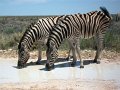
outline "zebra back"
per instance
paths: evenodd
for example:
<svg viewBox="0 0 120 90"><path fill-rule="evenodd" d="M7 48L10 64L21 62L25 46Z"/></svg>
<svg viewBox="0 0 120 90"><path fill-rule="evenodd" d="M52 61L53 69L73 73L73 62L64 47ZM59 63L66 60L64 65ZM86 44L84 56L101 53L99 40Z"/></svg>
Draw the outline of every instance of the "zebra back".
<svg viewBox="0 0 120 90"><path fill-rule="evenodd" d="M21 46L21 42L23 42L28 46L28 50L29 49L32 47L33 43L37 41L38 40L44 40L46 37L47 39L53 27L58 21L58 19L62 18L64 16L54 16L56 17L51 17L40 19L36 22L32 23L30 23L32 24L28 26L21 39L20 40L18 47L19 50Z"/></svg>
<svg viewBox="0 0 120 90"><path fill-rule="evenodd" d="M57 24L53 29L49 37L47 44L48 48L51 46L49 46L50 44L48 43L53 42L56 46L56 48L58 48L62 41L67 38L73 37L77 37L90 38L94 36L98 33L100 32L103 33L107 30L104 30L107 28L111 19L111 17L109 13L106 8L101 7L101 10L103 11L93 11L86 14L81 14L77 13L79 14L68 15L66 16L58 23Z"/></svg>

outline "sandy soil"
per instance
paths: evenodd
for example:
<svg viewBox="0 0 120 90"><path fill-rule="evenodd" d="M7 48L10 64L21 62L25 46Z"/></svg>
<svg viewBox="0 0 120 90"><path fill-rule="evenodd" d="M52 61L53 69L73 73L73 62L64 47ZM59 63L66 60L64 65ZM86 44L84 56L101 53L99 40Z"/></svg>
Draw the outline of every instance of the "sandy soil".
<svg viewBox="0 0 120 90"><path fill-rule="evenodd" d="M93 81L89 80L83 80L77 79L75 80L51 80L47 82L44 82L40 83L42 82L28 83L20 83L4 84L0 85L0 90L119 90L120 88L118 85L117 86L115 81L96 80L91 80Z"/></svg>
<svg viewBox="0 0 120 90"><path fill-rule="evenodd" d="M44 82L36 82L28 83L30 82L26 83L14 83L0 84L0 90L120 90L120 83L117 82L113 80L87 80L89 79L85 80L82 80L78 78L78 79L71 80L73 79L67 80L51 80ZM108 51L103 51L102 57L102 61L100 62L104 63L108 63L106 64L113 63L120 64L120 53ZM17 51L9 50L7 51L0 51L0 57L5 58L17 58ZM87 58L91 59L92 57L92 60L95 55L95 51L89 50L85 50L81 52L82 56L83 59ZM60 51L59 54L60 57L66 57L68 52L66 51ZM33 51L35 52L31 52L31 58L37 58L37 51ZM45 57L45 53L44 51L42 55L43 57L44 59Z"/></svg>

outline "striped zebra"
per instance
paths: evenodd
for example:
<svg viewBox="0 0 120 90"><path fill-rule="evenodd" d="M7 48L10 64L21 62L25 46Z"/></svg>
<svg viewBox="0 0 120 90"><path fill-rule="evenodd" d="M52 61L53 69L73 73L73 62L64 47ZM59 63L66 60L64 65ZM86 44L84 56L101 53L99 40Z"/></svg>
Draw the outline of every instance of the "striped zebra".
<svg viewBox="0 0 120 90"><path fill-rule="evenodd" d="M46 44L48 38L53 26L57 23L59 19L63 18L65 16L57 16L55 17L51 17L40 19L35 23L33 23L27 28L20 41L18 47L18 68L26 67L25 66L27 61L28 61L30 54L29 56L29 51L34 43L37 42L38 42L39 49L38 58L37 62L35 63L40 64L41 56L41 51L42 53L41 48L44 44Z"/></svg>
<svg viewBox="0 0 120 90"><path fill-rule="evenodd" d="M74 42L73 41L74 50L76 47L76 51L78 55L81 62L80 64L80 68L84 68L83 64L83 60L81 59L79 43L79 38L83 38L87 39L92 37L95 36L97 44L97 48L96 55L94 61L96 63L99 61L97 60L101 58L100 57L103 45L102 47L102 45L105 33L112 19L111 15L109 13L105 7L100 7L101 11L94 11L84 14L80 14L68 15L61 20L57 24L53 29L51 33L47 42L47 49L46 54L47 52L47 58L46 69L49 70L53 69L54 67L54 63L58 56L58 51L57 53L58 47L62 44L60 43L66 39L71 38L72 38ZM73 60L71 64L73 67L76 63L76 60L74 58L77 57L73 55L73 56Z"/></svg>

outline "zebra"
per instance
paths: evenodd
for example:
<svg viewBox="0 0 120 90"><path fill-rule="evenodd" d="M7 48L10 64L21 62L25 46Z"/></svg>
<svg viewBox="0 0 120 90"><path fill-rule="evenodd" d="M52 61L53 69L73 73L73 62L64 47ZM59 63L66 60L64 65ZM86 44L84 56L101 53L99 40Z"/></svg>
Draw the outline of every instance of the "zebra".
<svg viewBox="0 0 120 90"><path fill-rule="evenodd" d="M46 66L45 66L47 70L51 70L54 69L54 63L58 56L58 49L60 45L65 39L71 38L75 41L73 43L74 49L77 48L76 50L80 60L80 68L84 68L83 64L83 60L81 59L79 43L78 39L82 38L89 39L87 38L95 37L97 42L97 48L96 55L93 61L95 63L101 63L97 60L101 58L100 57L102 50L102 45L104 37L106 31L109 26L112 19L111 15L105 7L100 7L101 10L99 11L94 11L84 14L79 14L68 15L59 21L55 27L53 29L48 39L47 44L47 51L46 49L47 57L47 61ZM75 57L73 54L73 60L71 64L73 67L76 63Z"/></svg>
<svg viewBox="0 0 120 90"><path fill-rule="evenodd" d="M36 63L36 64L40 64L41 56L41 51L42 53L41 48L44 44L46 44L48 38L53 26L57 24L55 23L59 22L57 21L65 16L64 15L60 16L50 17L40 19L35 23L33 23L30 25L29 26L24 33L19 43L18 48L18 65L17 63L18 68L22 68L26 66L26 62L28 61L29 57L30 57L29 52L31 48L34 43L34 42L38 42L38 48L39 46L38 55L38 59ZM69 53L68 56L69 58Z"/></svg>

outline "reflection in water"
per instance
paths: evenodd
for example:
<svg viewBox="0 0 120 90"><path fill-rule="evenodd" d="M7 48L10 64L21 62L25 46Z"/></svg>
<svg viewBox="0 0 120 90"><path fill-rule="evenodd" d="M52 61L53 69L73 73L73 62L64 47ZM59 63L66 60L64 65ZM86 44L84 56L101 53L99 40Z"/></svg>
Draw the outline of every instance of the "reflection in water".
<svg viewBox="0 0 120 90"><path fill-rule="evenodd" d="M67 61L55 63L55 69L51 71L45 71L45 65L30 65L25 68L21 69L13 68L15 67L17 62L16 60L11 60L8 59L4 60L0 60L0 83L19 82L32 82L41 81L39 82L55 79L78 79L76 78L83 79L95 79L112 80L116 80L116 81L120 79L120 65L112 64L89 64L85 65L84 69L80 69L79 66L80 62L78 61L76 66L74 67L70 67L70 60L69 62Z"/></svg>

